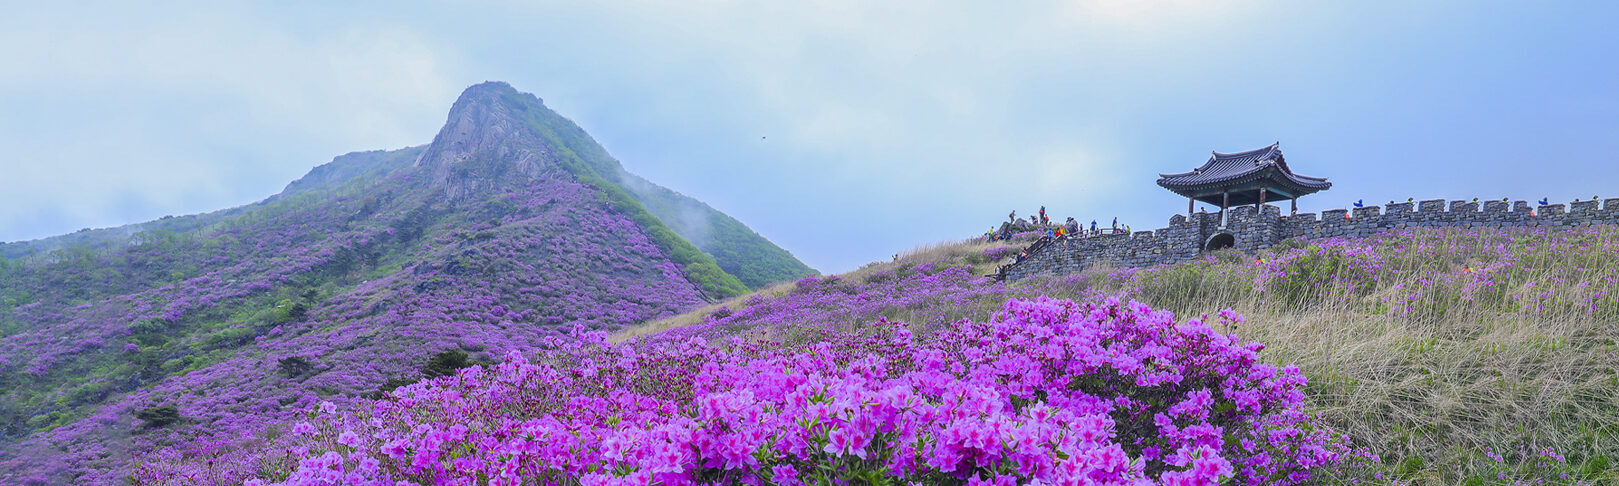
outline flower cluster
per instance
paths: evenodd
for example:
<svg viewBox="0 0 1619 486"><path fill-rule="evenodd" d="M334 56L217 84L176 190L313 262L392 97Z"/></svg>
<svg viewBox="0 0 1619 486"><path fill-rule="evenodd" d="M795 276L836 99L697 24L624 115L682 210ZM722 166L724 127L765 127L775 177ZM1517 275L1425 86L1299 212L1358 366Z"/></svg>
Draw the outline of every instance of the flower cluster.
<svg viewBox="0 0 1619 486"><path fill-rule="evenodd" d="M1011 255L1017 252L1018 248L1008 245L987 248L981 251L981 255L988 261L998 261Z"/></svg>
<svg viewBox="0 0 1619 486"><path fill-rule="evenodd" d="M502 364L399 389L390 398L350 414L315 412L258 469L274 472L248 483L289 485L430 483L551 484L808 484L898 481L985 484L1299 484L1345 457L1346 447L1303 410L1303 374L1259 362L1257 343L1242 343L1196 319L1177 323L1169 313L1111 299L1094 303L1038 298L1009 300L996 316L983 322L961 321L926 334L886 319L854 332L828 331L806 342L734 339L715 342L666 335L612 346L598 334L575 341L558 340L533 363L514 353Z"/></svg>

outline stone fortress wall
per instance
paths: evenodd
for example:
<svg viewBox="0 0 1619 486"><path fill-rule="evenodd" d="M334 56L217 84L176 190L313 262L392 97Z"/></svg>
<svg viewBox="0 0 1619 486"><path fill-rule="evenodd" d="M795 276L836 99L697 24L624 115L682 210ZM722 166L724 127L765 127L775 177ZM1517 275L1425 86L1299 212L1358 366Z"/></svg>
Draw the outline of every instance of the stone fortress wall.
<svg viewBox="0 0 1619 486"><path fill-rule="evenodd" d="M1000 268L999 279L1015 280L1034 275L1059 275L1075 273L1101 262L1120 267L1139 267L1193 260L1206 250L1230 246L1249 254L1292 238L1363 237L1398 229L1420 227L1538 227L1552 229L1574 228L1598 224L1619 224L1619 197L1600 201L1586 200L1571 203L1534 206L1524 201L1490 201L1482 202L1434 200L1388 204L1387 209L1376 206L1322 211L1319 219L1313 212L1282 217L1279 208L1268 205L1231 208L1225 226L1221 228L1219 212L1172 216L1166 229L1090 236L1067 236L1038 242L1029 248L1027 257Z"/></svg>

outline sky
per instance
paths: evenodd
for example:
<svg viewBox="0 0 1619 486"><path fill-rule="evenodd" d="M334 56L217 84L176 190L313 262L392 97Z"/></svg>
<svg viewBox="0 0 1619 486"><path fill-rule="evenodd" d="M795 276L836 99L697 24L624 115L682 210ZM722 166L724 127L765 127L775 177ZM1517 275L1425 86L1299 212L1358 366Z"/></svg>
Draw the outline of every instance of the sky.
<svg viewBox="0 0 1619 486"><path fill-rule="evenodd" d="M1186 201L1154 185L1157 174L1190 171L1215 152L1243 151L1279 142L1296 173L1330 178L1333 189L1300 199L1300 211L1342 208L1357 200L1551 198L1619 197L1619 6L1597 2L1240 2L1186 1L937 2L887 1L772 2L705 0L686 2L164 2L161 6L0 0L0 211L0 241L16 241L239 206L271 196L312 168L344 153L430 143L462 88L487 80L506 81L580 124L631 171L729 213L822 272L844 272L919 246L981 234L1014 209L1026 216L1043 204L1054 215L1155 229L1186 208Z"/></svg>

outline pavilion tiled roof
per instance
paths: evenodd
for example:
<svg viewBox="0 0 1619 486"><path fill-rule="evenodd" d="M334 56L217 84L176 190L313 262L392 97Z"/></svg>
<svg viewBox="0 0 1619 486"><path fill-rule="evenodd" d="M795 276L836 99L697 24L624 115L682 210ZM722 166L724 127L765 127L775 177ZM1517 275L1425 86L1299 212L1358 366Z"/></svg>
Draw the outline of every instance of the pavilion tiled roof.
<svg viewBox="0 0 1619 486"><path fill-rule="evenodd" d="M1288 167L1278 143L1263 148L1235 153L1224 153L1214 152L1206 163L1190 172L1174 174L1162 174L1157 184L1178 193L1205 188L1237 185L1268 178L1284 185L1293 185L1295 190L1307 193L1331 188L1331 183L1322 178L1294 174Z"/></svg>

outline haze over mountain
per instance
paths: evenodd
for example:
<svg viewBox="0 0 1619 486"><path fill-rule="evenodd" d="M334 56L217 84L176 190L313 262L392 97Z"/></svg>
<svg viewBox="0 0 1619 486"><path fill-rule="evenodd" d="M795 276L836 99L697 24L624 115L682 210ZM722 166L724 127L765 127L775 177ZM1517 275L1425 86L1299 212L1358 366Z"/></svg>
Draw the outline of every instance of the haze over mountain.
<svg viewBox="0 0 1619 486"><path fill-rule="evenodd" d="M180 450L215 447L262 430L265 419L295 416L320 400L349 398L422 376L422 363L437 352L464 351L475 360L494 360L511 351L531 351L575 329L609 329L671 315L760 286L816 273L736 220L703 203L629 173L581 128L505 83L489 82L469 87L454 104L444 127L428 146L346 154L311 171L275 196L249 206L0 246L0 477L8 483L119 483L140 455L174 444Z"/></svg>

